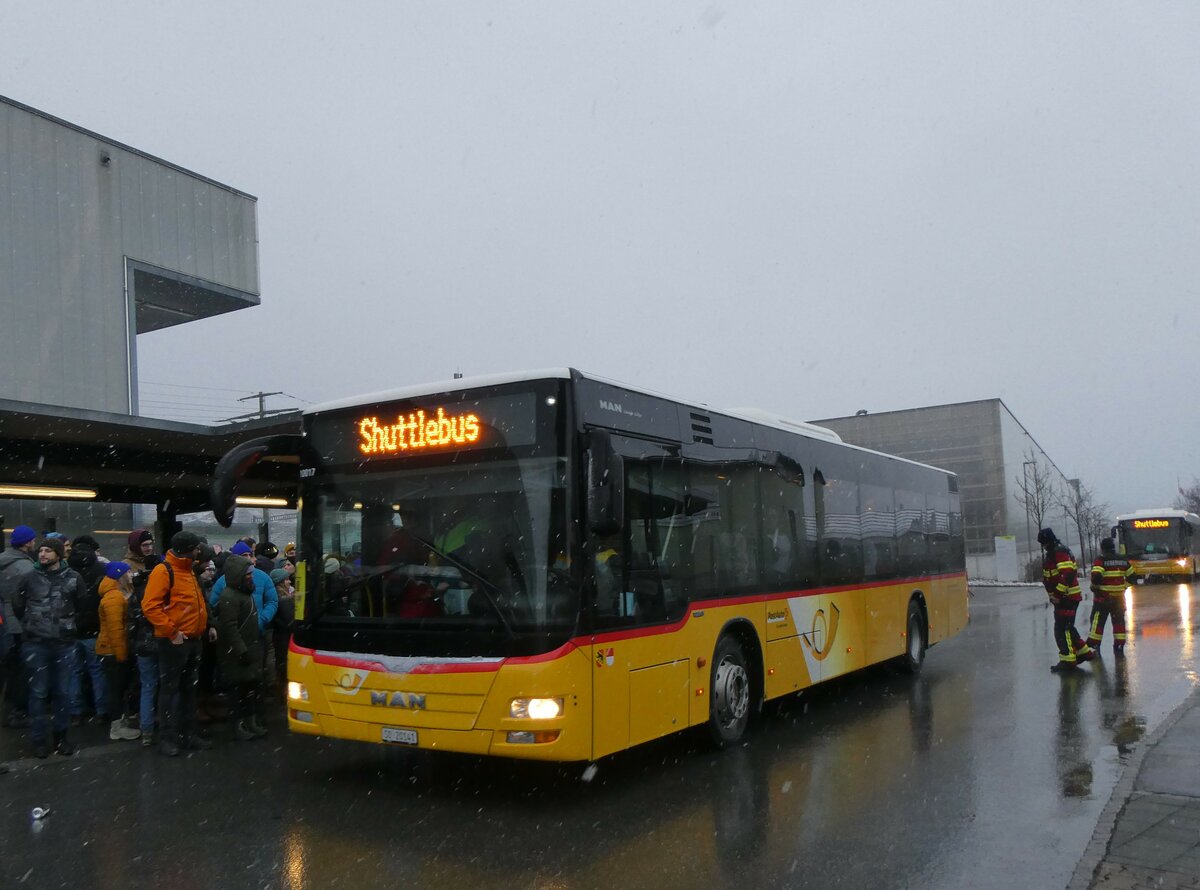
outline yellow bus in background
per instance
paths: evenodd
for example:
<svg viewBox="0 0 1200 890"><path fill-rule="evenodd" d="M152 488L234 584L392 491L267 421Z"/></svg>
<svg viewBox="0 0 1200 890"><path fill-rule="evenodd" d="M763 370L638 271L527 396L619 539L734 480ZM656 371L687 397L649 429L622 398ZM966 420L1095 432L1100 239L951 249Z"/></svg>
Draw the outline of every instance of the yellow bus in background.
<svg viewBox="0 0 1200 890"><path fill-rule="evenodd" d="M476 754L563 761L589 761L689 727L706 725L717 747L738 743L763 702L883 661L919 671L928 647L960 632L968 621L964 547L957 477L942 470L845 444L829 430L755 412L721 412L564 369L434 383L318 406L304 413L302 434L248 442L223 457L213 481L214 513L223 524L231 521L238 479L262 460L298 463L301 552L306 586L289 657L288 725L296 733Z"/></svg>
<svg viewBox="0 0 1200 890"><path fill-rule="evenodd" d="M1171 507L1141 510L1116 517L1115 534L1119 552L1130 560L1139 584L1155 578L1171 582L1190 582L1195 580L1200 566L1200 515Z"/></svg>

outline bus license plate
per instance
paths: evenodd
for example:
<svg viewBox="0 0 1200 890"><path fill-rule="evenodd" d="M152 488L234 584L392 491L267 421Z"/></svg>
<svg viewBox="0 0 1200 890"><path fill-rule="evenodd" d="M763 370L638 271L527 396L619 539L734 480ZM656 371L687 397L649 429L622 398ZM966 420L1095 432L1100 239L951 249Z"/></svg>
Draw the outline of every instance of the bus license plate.
<svg viewBox="0 0 1200 890"><path fill-rule="evenodd" d="M382 741L408 745L418 745L418 734L416 730L395 728L391 727L384 727L382 730Z"/></svg>

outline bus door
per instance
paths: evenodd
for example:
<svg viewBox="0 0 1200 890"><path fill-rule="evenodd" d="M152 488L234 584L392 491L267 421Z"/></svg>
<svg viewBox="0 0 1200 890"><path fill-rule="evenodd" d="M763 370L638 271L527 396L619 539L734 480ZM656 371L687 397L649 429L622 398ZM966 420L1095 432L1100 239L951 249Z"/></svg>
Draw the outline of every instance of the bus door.
<svg viewBox="0 0 1200 890"><path fill-rule="evenodd" d="M598 757L687 727L691 692L691 663L670 627L682 618L686 609L673 542L684 520L682 470L678 461L629 461L625 463L624 520L620 531L606 536L593 536L595 592L592 655L594 715L593 756Z"/></svg>

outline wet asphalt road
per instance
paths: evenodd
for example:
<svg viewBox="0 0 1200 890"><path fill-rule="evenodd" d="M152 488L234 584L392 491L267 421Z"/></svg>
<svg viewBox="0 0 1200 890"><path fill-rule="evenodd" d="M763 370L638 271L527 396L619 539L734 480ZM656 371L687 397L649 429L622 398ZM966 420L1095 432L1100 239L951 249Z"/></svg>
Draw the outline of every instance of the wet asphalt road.
<svg viewBox="0 0 1200 890"><path fill-rule="evenodd" d="M234 746L218 727L216 750L170 761L130 743L94 742L74 758L19 762L0 782L0 887L252 887L587 888L796 887L1059 888L1066 885L1115 783L1123 760L1198 681L1194 645L1198 604L1190 586L1135 587L1129 656L1122 665L1110 656L1070 678L1053 675L1052 615L1039 588L976 589L967 632L931 650L922 674L915 680L879 667L772 707L742 748L714 754L697 735L676 736L603 761L593 782L580 781L581 770L289 737L277 723L267 740ZM14 756L15 734L3 734L0 759ZM35 804L53 810L41 824L29 819Z"/></svg>

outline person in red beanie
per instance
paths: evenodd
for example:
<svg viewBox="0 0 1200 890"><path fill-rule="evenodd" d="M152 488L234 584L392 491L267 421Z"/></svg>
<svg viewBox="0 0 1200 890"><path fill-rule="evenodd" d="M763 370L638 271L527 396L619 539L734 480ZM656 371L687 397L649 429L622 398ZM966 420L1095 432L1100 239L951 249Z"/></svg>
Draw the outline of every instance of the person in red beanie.
<svg viewBox="0 0 1200 890"><path fill-rule="evenodd" d="M151 570L161 560L154 554L154 547L155 541L152 533L147 528L139 528L130 532L127 538L127 551L121 561L129 564L134 575Z"/></svg>

